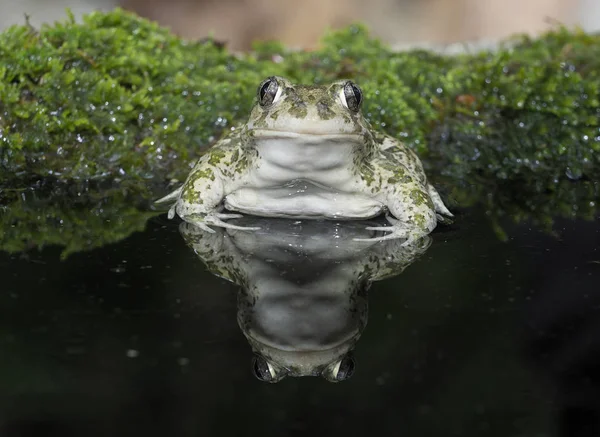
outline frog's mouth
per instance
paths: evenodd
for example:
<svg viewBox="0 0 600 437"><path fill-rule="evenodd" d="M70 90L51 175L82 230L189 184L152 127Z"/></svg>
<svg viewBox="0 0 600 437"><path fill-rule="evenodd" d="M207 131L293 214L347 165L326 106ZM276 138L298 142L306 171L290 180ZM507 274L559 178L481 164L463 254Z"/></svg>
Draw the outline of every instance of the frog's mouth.
<svg viewBox="0 0 600 437"><path fill-rule="evenodd" d="M356 333L345 341L331 348L322 350L295 350L292 348L281 348L280 346L264 343L245 332L244 333L254 352L259 354L278 366L287 370L291 376L306 376L311 375L316 376L326 366L338 360L354 348L361 335L361 332Z"/></svg>
<svg viewBox="0 0 600 437"><path fill-rule="evenodd" d="M346 143L351 142L360 142L362 139L362 135L352 132L340 132L309 130L302 130L286 131L260 128L262 129L253 129L249 130L250 135L257 139L279 139L294 140L306 143L317 143L321 144L325 143L334 142Z"/></svg>

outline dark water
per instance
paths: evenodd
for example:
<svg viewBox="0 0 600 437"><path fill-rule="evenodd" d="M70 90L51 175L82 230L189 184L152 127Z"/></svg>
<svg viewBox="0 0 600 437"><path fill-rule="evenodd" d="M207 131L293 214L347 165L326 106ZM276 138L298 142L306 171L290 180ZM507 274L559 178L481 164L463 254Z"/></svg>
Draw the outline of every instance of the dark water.
<svg viewBox="0 0 600 437"><path fill-rule="evenodd" d="M2 289L0 296L0 428L2 436L136 436L289 435L520 436L600 436L600 222L557 220L554 237L527 225L507 225L509 242L499 242L481 211L465 211L451 227L438 227L431 243L407 251L383 244L367 250L345 242L356 229L351 226L313 230L297 225L274 225L255 237L232 236L206 240L191 232L186 237L204 257L227 253L228 259L212 259L211 269L246 286L242 293L238 285L213 275L184 240L177 221L151 218L144 233L136 233L123 241L59 261L60 247L51 247L22 254L0 254ZM253 352L275 355L277 340L287 351L284 358L292 373L314 373L311 377L288 376L274 385L256 380L252 367ZM343 382L333 383L318 375L328 373L326 362L336 354L355 358L355 373ZM334 355L297 352L324 344L336 346ZM392 277L370 283L378 274ZM272 340L270 349L258 340Z"/></svg>

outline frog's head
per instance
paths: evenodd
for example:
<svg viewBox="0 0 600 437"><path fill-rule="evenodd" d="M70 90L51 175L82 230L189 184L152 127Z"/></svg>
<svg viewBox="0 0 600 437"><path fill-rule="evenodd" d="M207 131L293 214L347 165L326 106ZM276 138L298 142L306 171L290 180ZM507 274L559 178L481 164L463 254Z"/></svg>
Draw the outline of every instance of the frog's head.
<svg viewBox="0 0 600 437"><path fill-rule="evenodd" d="M255 377L264 382L275 383L287 377L320 376L331 382L339 382L347 380L354 374L355 362L352 352L366 324L367 313L366 296L355 296L357 313L329 305L332 311L325 313L335 320L324 320L323 312L311 305L309 309L314 311L317 315L279 314L269 317L273 320L260 320L257 316L252 320L245 319L244 314L240 314L242 320L240 325L254 352L252 363L252 371ZM260 316L260 308L255 315ZM276 325L270 326L276 321Z"/></svg>
<svg viewBox="0 0 600 437"><path fill-rule="evenodd" d="M348 80L341 80L325 85L303 85L293 84L285 78L273 76L264 80L258 87L255 105L252 109L246 128L249 135L257 145L274 143L276 147L297 145L301 146L310 145L323 147L339 145L351 146L352 150L368 152L374 147L370 127L360 112L364 94L356 84Z"/></svg>
<svg viewBox="0 0 600 437"><path fill-rule="evenodd" d="M260 273L260 280L253 283L261 285L238 295L238 323L253 350L252 372L261 381L274 383L288 377L320 376L331 382L339 382L350 378L354 372L355 364L352 352L366 325L368 317L368 304L366 290L370 282L364 277L351 283L344 270L322 276L318 273L319 280L314 280L315 272L312 265L313 276L299 283L290 278L286 279ZM297 266L296 272L302 277L303 266Z"/></svg>

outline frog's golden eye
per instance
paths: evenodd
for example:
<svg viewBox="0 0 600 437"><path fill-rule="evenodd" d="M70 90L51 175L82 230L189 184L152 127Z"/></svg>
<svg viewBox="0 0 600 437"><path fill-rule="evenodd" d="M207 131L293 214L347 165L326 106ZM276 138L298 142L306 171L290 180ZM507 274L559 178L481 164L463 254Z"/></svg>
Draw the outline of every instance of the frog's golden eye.
<svg viewBox="0 0 600 437"><path fill-rule="evenodd" d="M258 88L258 98L259 104L263 107L267 107L271 105L277 101L281 95L281 88L278 83L276 77L269 77L260 84Z"/></svg>
<svg viewBox="0 0 600 437"><path fill-rule="evenodd" d="M350 81L345 83L345 84L341 93L340 94L342 101L346 107L348 107L351 111L358 112L363 99L363 95L361 89L357 85Z"/></svg>

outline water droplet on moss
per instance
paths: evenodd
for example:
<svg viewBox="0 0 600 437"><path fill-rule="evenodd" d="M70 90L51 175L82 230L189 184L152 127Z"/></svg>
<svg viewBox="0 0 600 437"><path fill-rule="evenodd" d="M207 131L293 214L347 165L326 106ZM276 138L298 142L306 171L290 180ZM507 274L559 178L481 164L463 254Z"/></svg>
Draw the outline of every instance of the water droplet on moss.
<svg viewBox="0 0 600 437"><path fill-rule="evenodd" d="M581 169L577 168L578 169L572 169L571 167L567 167L565 171L566 176L571 180L578 180L582 177L582 173Z"/></svg>

